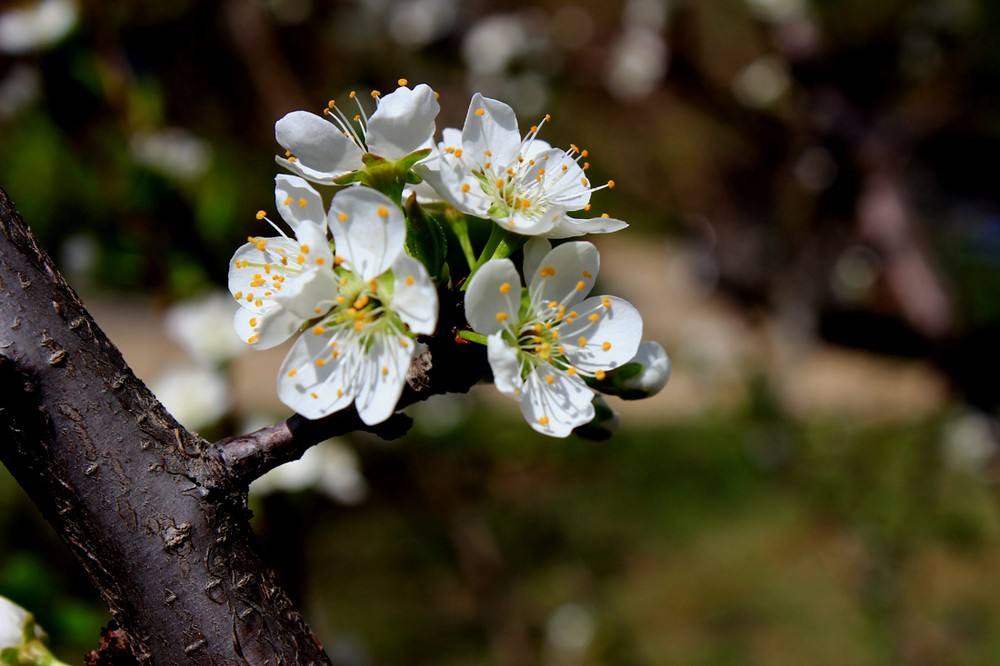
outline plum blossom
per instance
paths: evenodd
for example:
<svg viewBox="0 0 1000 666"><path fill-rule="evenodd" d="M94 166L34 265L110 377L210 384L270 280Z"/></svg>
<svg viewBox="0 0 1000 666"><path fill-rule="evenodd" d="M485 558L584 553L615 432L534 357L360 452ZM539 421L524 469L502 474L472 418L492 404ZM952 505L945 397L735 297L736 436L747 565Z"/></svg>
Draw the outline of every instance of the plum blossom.
<svg viewBox="0 0 1000 666"><path fill-rule="evenodd" d="M370 93L378 108L369 116L354 90L348 94L358 110L349 117L333 100L329 101L321 116L302 110L289 112L275 123L276 140L286 151L284 156L275 158L278 163L307 180L328 185L340 177L363 167L362 157L369 153L391 160L398 160L419 150L431 147L439 106L435 92L424 83L409 89L406 79L400 79L398 89L382 98L377 90Z"/></svg>
<svg viewBox="0 0 1000 666"><path fill-rule="evenodd" d="M472 97L463 130L445 128L436 156L420 165L416 169L442 196L464 213L492 220L507 230L524 235L540 235L557 238L616 231L627 226L624 222L605 216L587 219L571 218L570 212L590 209L590 200L592 192L615 186L614 181L594 187L585 173L590 163L578 163L589 154L574 145L567 151L552 147L538 137L539 131L551 118L548 114L522 138L514 112L508 104L476 94Z"/></svg>
<svg viewBox="0 0 1000 666"><path fill-rule="evenodd" d="M383 194L362 186L338 192L331 205L327 221L336 247L335 269L326 271L336 279L334 291L289 303L289 307L305 314L322 312L292 347L281 368L278 381L279 399L307 418L319 418L354 404L362 420L370 425L385 421L395 410L415 349L415 335L433 333L437 319L437 292L423 264L404 253L405 225L402 211ZM329 294L333 294L332 306L327 308Z"/></svg>
<svg viewBox="0 0 1000 666"><path fill-rule="evenodd" d="M583 379L603 380L607 372L633 359L642 336L642 320L637 310L628 302L613 296L587 297L599 271L599 253L591 243L580 241L566 243L553 249L544 239L534 239L525 246L523 271L530 278L527 289L521 288L522 282L513 263L507 259L490 260L473 276L465 297L466 314L473 330L487 337L487 355L498 391L519 401L523 417L537 432L556 437L566 437L576 427L587 423L594 417L594 392Z"/></svg>

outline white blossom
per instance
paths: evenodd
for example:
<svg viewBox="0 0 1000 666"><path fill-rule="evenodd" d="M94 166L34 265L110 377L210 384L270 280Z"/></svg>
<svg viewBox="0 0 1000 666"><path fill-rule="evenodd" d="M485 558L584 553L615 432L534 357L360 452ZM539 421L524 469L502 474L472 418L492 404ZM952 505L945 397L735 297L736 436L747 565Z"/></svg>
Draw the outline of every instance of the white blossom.
<svg viewBox="0 0 1000 666"><path fill-rule="evenodd" d="M627 226L624 222L605 216L587 219L571 218L570 212L590 209L590 199L593 192L616 185L613 181L594 187L585 173L589 163L580 164L580 159L588 157L588 151L571 144L569 152L554 148L537 136L542 126L552 118L548 114L522 138L514 111L505 103L476 94L472 98L462 131L451 128L443 130L443 140L433 158L418 166L417 171L446 199L464 213L492 220L506 229L524 235L542 235L552 238L559 238L615 231Z"/></svg>
<svg viewBox="0 0 1000 666"><path fill-rule="evenodd" d="M10 54L21 54L45 49L55 44L68 34L77 22L79 12L75 0L38 0L25 4L16 4L12 7L0 11L0 52Z"/></svg>
<svg viewBox="0 0 1000 666"><path fill-rule="evenodd" d="M176 342L197 362L207 364L216 364L231 360L246 350L242 340L234 333L231 325L236 309L232 301L224 292L220 293L213 292L198 298L178 303L169 308L165 317L166 330L169 336Z"/></svg>
<svg viewBox="0 0 1000 666"><path fill-rule="evenodd" d="M404 252L405 223L401 209L386 196L367 187L351 187L334 196L327 214L323 216L320 196L303 180L293 176L279 176L275 199L282 216L294 229L297 238L253 238L234 255L230 273L230 290L242 306L234 321L238 335L257 348L272 347L304 329L285 359L278 377L278 396L287 405L308 418L319 418L354 404L364 422L370 425L384 421L394 412L415 348L415 335L433 333L437 318L437 292L424 266ZM333 247L326 236L327 226L332 234ZM314 223L319 215L323 225Z"/></svg>
<svg viewBox="0 0 1000 666"><path fill-rule="evenodd" d="M357 504L367 497L368 488L360 468L357 456L352 449L339 441L331 439L308 449L300 459L279 466L253 482L250 487L251 493L259 496L281 491L296 492L312 488L334 500L346 504Z"/></svg>
<svg viewBox="0 0 1000 666"><path fill-rule="evenodd" d="M225 415L230 405L230 391L224 376L212 368L188 365L183 365L169 368L157 377L149 387L157 398L177 421L186 427L195 430L213 425Z"/></svg>
<svg viewBox="0 0 1000 666"><path fill-rule="evenodd" d="M185 129L173 127L151 132L141 132L134 135L130 142L130 152L137 162L168 177L181 181L192 181L205 173L211 162L211 152L206 143Z"/></svg>
<svg viewBox="0 0 1000 666"><path fill-rule="evenodd" d="M525 244L523 273L531 278L525 291L514 264L508 259L490 260L474 274L465 297L466 316L475 332L488 336L487 353L498 391L520 401L522 415L536 431L561 438L594 417L593 392L584 381L586 377L602 380L607 372L634 358L642 335L642 320L634 306L614 296L587 297L599 271L599 254L591 243L579 241L564 244L553 249L544 239L534 239Z"/></svg>
<svg viewBox="0 0 1000 666"><path fill-rule="evenodd" d="M354 90L348 94L357 107L357 113L346 113L331 99L321 116L302 110L290 112L275 123L276 140L286 151L285 156L276 158L277 162L302 177L317 183L329 184L341 176L363 167L362 158L367 152L391 160L397 160L421 149L431 147L439 105L434 91L424 83L410 89L401 78L398 89L382 98L377 90L371 93L378 108L369 116Z"/></svg>
<svg viewBox="0 0 1000 666"><path fill-rule="evenodd" d="M28 611L4 597L0 596L0 651L9 648L20 646L24 639L25 624L31 617Z"/></svg>

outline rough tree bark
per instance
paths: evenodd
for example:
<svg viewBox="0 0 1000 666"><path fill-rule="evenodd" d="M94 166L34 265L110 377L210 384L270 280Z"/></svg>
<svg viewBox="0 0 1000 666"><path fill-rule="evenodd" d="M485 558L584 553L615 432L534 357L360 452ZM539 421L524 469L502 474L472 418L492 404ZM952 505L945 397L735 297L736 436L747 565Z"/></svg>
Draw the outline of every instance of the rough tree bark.
<svg viewBox="0 0 1000 666"><path fill-rule="evenodd" d="M295 417L254 434L210 444L179 425L136 377L39 246L5 194L0 189L0 458L79 560L107 604L131 652L143 664L328 664L323 648L256 551L248 521L246 487L251 480L276 465L295 458L315 442L363 427L353 410L314 423ZM413 365L404 404L434 393L466 390L485 373L482 357L450 335L438 335ZM461 324L460 303L443 299L439 332ZM396 437L407 427L406 417L396 416L375 432Z"/></svg>

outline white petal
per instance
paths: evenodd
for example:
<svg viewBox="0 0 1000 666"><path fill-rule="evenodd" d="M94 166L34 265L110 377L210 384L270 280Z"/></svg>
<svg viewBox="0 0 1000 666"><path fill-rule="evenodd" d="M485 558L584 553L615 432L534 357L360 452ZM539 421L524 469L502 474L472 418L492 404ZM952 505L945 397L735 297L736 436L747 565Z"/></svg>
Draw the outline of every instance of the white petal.
<svg viewBox="0 0 1000 666"><path fill-rule="evenodd" d="M561 149L549 149L538 154L535 158L535 165L527 171L523 178L527 182L533 182L541 174L541 187L547 203L565 210L580 210L590 201L590 183L581 167Z"/></svg>
<svg viewBox="0 0 1000 666"><path fill-rule="evenodd" d="M260 350L272 348L282 343L297 332L304 321L301 317L278 306L273 306L262 312L257 312L244 308L239 308L234 315L234 329L238 336L254 348Z"/></svg>
<svg viewBox="0 0 1000 666"><path fill-rule="evenodd" d="M325 222L325 212L322 199L318 192L302 178L285 174L280 174L275 177L275 196L276 208L281 216L294 232L302 223L307 222L317 226L323 226Z"/></svg>
<svg viewBox="0 0 1000 666"><path fill-rule="evenodd" d="M514 265L508 258L487 261L473 276L465 295L465 305L466 317L474 330L485 335L490 335L516 322L518 318L520 301L521 281Z"/></svg>
<svg viewBox="0 0 1000 666"><path fill-rule="evenodd" d="M567 437L573 429L590 421L594 415L592 400L595 393L577 376L571 376L547 364L543 364L536 367L527 378L522 391L521 406L522 414L531 427L540 433L555 437Z"/></svg>
<svg viewBox="0 0 1000 666"><path fill-rule="evenodd" d="M327 234L327 228L325 224L318 226L310 223L301 225L296 231L296 239L299 244L296 255L292 259L305 270L312 268L321 268L328 271L333 267L333 256ZM300 255L302 263L298 264Z"/></svg>
<svg viewBox="0 0 1000 666"><path fill-rule="evenodd" d="M504 340L502 332L497 332L488 337L487 352L488 360L494 376L494 383L499 392L510 397L519 397L523 383L517 351Z"/></svg>
<svg viewBox="0 0 1000 666"><path fill-rule="evenodd" d="M295 343L283 362L277 378L278 399L295 411L310 419L320 418L349 406L356 396L353 380L358 360L363 352L352 337L346 333L315 335L311 332L305 332Z"/></svg>
<svg viewBox="0 0 1000 666"><path fill-rule="evenodd" d="M442 130L442 142L440 143L442 151L445 147L458 148L462 146L462 131L456 128L449 127Z"/></svg>
<svg viewBox="0 0 1000 666"><path fill-rule="evenodd" d="M322 268L308 271L292 279L287 280L282 291L274 299L279 306L295 315L302 321L314 318L328 312L333 305L338 291L336 274L330 268Z"/></svg>
<svg viewBox="0 0 1000 666"><path fill-rule="evenodd" d="M385 421L394 412L405 383L405 380L415 348L413 344L401 345L397 335L384 335L376 338L365 356L361 373L362 382L359 389L356 406L362 421L370 426Z"/></svg>
<svg viewBox="0 0 1000 666"><path fill-rule="evenodd" d="M394 290L390 306L410 328L414 334L433 334L436 325L438 312L438 302L437 291L422 263L404 253L397 258L392 267L394 278Z"/></svg>
<svg viewBox="0 0 1000 666"><path fill-rule="evenodd" d="M558 219L563 213L562 209L553 208L540 215L533 214L527 215L522 211L518 210L506 216L492 218L502 227L519 234L532 236L545 234L553 229Z"/></svg>
<svg viewBox="0 0 1000 666"><path fill-rule="evenodd" d="M526 276L532 276L536 272L545 256L551 251L552 247L550 242L544 238L534 237L527 241L523 247L523 274Z"/></svg>
<svg viewBox="0 0 1000 666"><path fill-rule="evenodd" d="M569 307L582 300L591 291L599 269L599 255L596 248L590 242L576 241L563 244L555 248L544 257L539 267L532 275L529 287L533 302L538 307L549 301L561 303Z"/></svg>
<svg viewBox="0 0 1000 666"><path fill-rule="evenodd" d="M642 337L643 323L638 310L628 302L618 297L608 296L589 298L575 306L574 311L579 314L570 322L565 322L557 327L560 340L571 363L583 371L609 370L629 362L636 354ZM608 308L601 303L607 298Z"/></svg>
<svg viewBox="0 0 1000 666"><path fill-rule="evenodd" d="M287 276L298 272L298 267L288 271L281 263L282 257L294 257L298 252L299 246L297 242L291 239L280 237L260 239L265 250L259 249L256 243L247 243L238 248L229 264L228 286L230 291L242 307L259 312L273 305L272 295L280 289L274 285L271 279L275 273ZM242 266L238 269L237 262Z"/></svg>
<svg viewBox="0 0 1000 666"><path fill-rule="evenodd" d="M375 278L390 268L403 251L405 236L405 223L402 212L388 197L368 187L352 187L339 192L333 199L328 217L328 224L333 234L336 253L343 258L348 267L366 281Z"/></svg>
<svg viewBox="0 0 1000 666"><path fill-rule="evenodd" d="M417 165L415 170L438 194L464 213L484 218L493 202L491 197L485 195L480 184L458 160L445 155Z"/></svg>
<svg viewBox="0 0 1000 666"><path fill-rule="evenodd" d="M556 226L546 235L548 238L557 239L581 236L590 233L610 233L627 228L628 224L621 220L613 218L598 217L585 219L574 218L564 214L557 222Z"/></svg>
<svg viewBox="0 0 1000 666"><path fill-rule="evenodd" d="M517 119L511 107L499 101L484 97L479 93L475 93L471 100L462 134L463 159L470 160L477 164L482 164L488 160L501 167L511 164L516 158L521 146L521 138L518 130Z"/></svg>
<svg viewBox="0 0 1000 666"><path fill-rule="evenodd" d="M546 151L551 149L552 147L548 142L541 139L535 138L525 145L522 154L525 160L534 159Z"/></svg>
<svg viewBox="0 0 1000 666"><path fill-rule="evenodd" d="M391 159L398 159L419 149L432 138L435 128L435 120L440 108L433 90L425 84L419 84L412 90L405 86L384 97L379 101L377 110L372 114L367 123L366 140L370 152Z"/></svg>
<svg viewBox="0 0 1000 666"><path fill-rule="evenodd" d="M278 157L278 161L297 173L310 180L329 183L332 179L361 167L362 150L330 122L315 114L304 111L294 111L287 114L275 123L275 133L277 142L295 157L294 161Z"/></svg>

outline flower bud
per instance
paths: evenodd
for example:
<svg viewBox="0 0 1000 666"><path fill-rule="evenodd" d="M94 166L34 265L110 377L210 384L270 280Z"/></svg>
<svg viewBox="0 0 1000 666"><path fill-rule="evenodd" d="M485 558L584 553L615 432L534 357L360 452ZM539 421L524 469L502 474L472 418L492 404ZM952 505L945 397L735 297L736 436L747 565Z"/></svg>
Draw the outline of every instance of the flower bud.
<svg viewBox="0 0 1000 666"><path fill-rule="evenodd" d="M624 390L620 397L627 399L636 399L650 397L657 394L666 385L671 373L671 362L664 348L658 341L646 341L641 343L635 356L626 366L633 364L640 366L640 371L628 377L620 377L618 384Z"/></svg>

